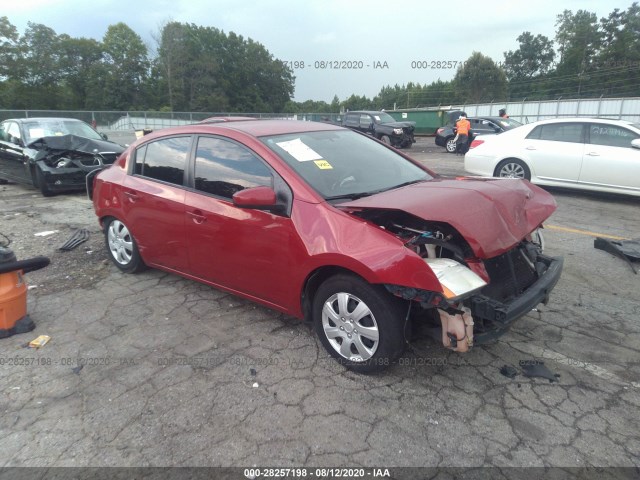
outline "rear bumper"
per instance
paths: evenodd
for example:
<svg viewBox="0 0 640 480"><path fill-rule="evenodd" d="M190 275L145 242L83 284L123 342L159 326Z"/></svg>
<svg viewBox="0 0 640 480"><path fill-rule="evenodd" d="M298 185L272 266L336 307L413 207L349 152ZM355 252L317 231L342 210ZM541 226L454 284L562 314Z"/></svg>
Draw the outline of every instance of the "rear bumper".
<svg viewBox="0 0 640 480"><path fill-rule="evenodd" d="M492 327L478 333L474 333L474 343L479 344L490 342L498 338L505 333L514 322L529 312L539 304L548 302L549 295L560 278L563 266L563 259L559 257L549 257L539 254L538 261L544 263L547 267L544 273L524 292L509 302L500 302L483 295L476 295L470 298L470 306L474 319L482 320L485 325Z"/></svg>

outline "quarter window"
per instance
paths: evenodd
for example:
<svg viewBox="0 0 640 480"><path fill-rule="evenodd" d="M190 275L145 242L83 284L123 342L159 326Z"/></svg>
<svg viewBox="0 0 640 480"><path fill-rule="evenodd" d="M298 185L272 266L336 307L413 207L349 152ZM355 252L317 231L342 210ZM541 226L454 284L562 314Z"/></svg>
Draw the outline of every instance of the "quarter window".
<svg viewBox="0 0 640 480"><path fill-rule="evenodd" d="M259 186L273 186L273 179L270 169L250 150L233 142L211 137L200 137L198 142L195 165L195 188L200 191L229 199L238 191L248 188Z"/></svg>
<svg viewBox="0 0 640 480"><path fill-rule="evenodd" d="M589 130L591 144L619 147L631 147L631 141L639 137L638 135L624 128L616 126L600 124L592 124Z"/></svg>
<svg viewBox="0 0 640 480"><path fill-rule="evenodd" d="M579 123L553 123L549 124L536 126L527 137L529 139L537 139L551 141L555 141L577 143L583 143L582 134L583 124Z"/></svg>
<svg viewBox="0 0 640 480"><path fill-rule="evenodd" d="M191 141L191 137L173 137L148 143L137 150L134 173L146 177L177 185L183 185L187 156Z"/></svg>

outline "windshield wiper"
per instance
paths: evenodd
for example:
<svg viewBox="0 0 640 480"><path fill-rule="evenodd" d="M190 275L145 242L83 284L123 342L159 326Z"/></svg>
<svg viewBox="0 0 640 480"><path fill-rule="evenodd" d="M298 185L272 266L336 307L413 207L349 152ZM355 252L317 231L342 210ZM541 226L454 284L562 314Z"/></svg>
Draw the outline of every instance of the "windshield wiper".
<svg viewBox="0 0 640 480"><path fill-rule="evenodd" d="M325 197L325 200L330 200L345 199L354 200L368 196L378 192L359 192L361 193L356 193L339 195L333 196Z"/></svg>
<svg viewBox="0 0 640 480"><path fill-rule="evenodd" d="M421 179L409 181L403 183L380 191L380 192L387 191L400 188L406 186L413 184L422 182L428 180L424 178Z"/></svg>

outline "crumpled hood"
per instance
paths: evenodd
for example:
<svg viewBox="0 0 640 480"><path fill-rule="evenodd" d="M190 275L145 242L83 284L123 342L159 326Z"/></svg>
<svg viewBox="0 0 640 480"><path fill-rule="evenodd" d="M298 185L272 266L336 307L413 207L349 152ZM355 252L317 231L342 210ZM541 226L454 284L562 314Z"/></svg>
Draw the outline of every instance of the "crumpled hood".
<svg viewBox="0 0 640 480"><path fill-rule="evenodd" d="M70 135L52 136L43 137L29 143L28 147L35 149L42 149L66 151L75 151L92 154L95 153L107 152L122 153L125 148L116 143L104 140L91 139L79 136L68 134Z"/></svg>
<svg viewBox="0 0 640 480"><path fill-rule="evenodd" d="M438 177L438 178L337 205L344 208L400 210L425 220L447 223L456 229L467 241L477 257L486 259L494 257L508 251L549 217L556 210L556 203L552 195L527 181L515 179L467 178L450 178Z"/></svg>

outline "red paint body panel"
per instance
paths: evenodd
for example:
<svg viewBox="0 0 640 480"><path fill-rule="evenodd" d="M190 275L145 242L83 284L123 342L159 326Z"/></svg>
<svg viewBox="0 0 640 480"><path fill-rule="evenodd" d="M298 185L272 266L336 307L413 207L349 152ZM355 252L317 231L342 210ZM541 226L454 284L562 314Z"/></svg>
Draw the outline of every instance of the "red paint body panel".
<svg viewBox="0 0 640 480"><path fill-rule="evenodd" d="M311 122L271 121L262 120L184 126L154 132L133 143L116 163L95 176L93 198L95 211L101 222L106 217L115 217L125 222L137 243L142 257L147 264L225 289L298 317L304 316L301 300L306 281L313 272L322 267L337 267L354 272L373 284L390 284L441 292L441 285L425 261L389 232L345 211L343 207L398 209L427 220L448 223L463 235L479 258L489 258L506 251L525 237L554 211L555 203L550 195L529 183L516 180L435 179L344 203L338 208L326 202L281 159L255 136L304 131L345 130L336 126ZM293 198L290 217L256 209L240 208L229 201L180 187L127 174L131 152L141 144L169 135L186 133L224 136L245 145L272 167L290 188Z"/></svg>

